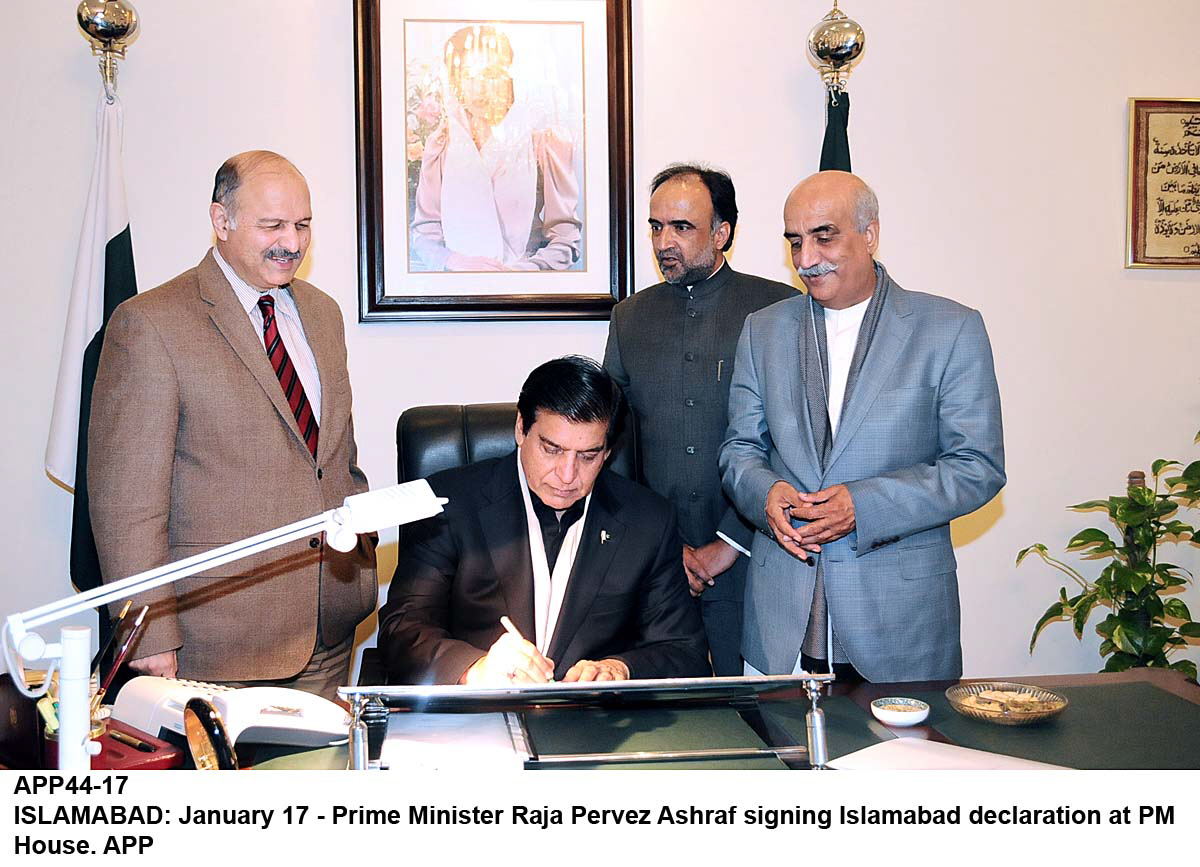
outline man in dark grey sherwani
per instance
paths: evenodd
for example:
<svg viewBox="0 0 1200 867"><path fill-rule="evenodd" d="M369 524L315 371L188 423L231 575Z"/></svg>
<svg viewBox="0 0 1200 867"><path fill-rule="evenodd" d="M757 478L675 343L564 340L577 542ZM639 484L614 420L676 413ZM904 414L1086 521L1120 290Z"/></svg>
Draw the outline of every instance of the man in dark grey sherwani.
<svg viewBox="0 0 1200 867"><path fill-rule="evenodd" d="M625 391L638 423L645 483L676 506L684 544L682 555L691 593L698 598L717 676L735 676L743 673L740 650L746 558L753 532L722 492L717 460L727 423L727 403L738 337L748 314L794 294L791 286L732 271L723 254L731 247L737 220L735 190L728 174L699 166L676 164L659 173L652 182L649 220L652 242L664 282L641 291L615 306L603 365Z"/></svg>

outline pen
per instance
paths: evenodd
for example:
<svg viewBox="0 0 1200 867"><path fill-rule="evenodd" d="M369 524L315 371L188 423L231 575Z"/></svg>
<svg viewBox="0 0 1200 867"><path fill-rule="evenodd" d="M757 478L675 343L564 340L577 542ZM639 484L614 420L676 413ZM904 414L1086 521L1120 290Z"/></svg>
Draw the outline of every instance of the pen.
<svg viewBox="0 0 1200 867"><path fill-rule="evenodd" d="M119 650L113 664L96 694L93 698L91 705L94 712L99 706L116 673L122 666L143 625L144 619L148 610L149 606L144 606L137 616L129 634Z"/></svg>
<svg viewBox="0 0 1200 867"><path fill-rule="evenodd" d="M525 640L517 627L512 622L506 614L500 618L500 622L506 632L515 637L522 640Z"/></svg>
<svg viewBox="0 0 1200 867"><path fill-rule="evenodd" d="M155 748L151 745L122 731L110 728L107 732L113 740L143 752L154 752Z"/></svg>
<svg viewBox="0 0 1200 867"><path fill-rule="evenodd" d="M514 637L523 641L527 641L526 640L519 630L507 615L502 615L500 619L501 624L505 630L507 632ZM553 677L551 676L549 680L553 683Z"/></svg>
<svg viewBox="0 0 1200 867"><path fill-rule="evenodd" d="M99 666L103 658L112 647L120 630L122 623L129 611L132 604L132 600L127 600L120 612L114 620L112 624L112 631L103 645L97 652L93 658L91 664L91 671L93 675L98 673Z"/></svg>

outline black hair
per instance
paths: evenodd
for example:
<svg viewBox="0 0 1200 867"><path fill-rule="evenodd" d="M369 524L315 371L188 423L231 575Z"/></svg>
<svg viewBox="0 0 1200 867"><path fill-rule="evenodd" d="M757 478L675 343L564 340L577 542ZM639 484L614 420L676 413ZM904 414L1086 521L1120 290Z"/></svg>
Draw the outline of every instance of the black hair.
<svg viewBox="0 0 1200 867"><path fill-rule="evenodd" d="M575 423L606 422L606 448L610 448L619 431L624 401L622 390L603 367L593 359L578 355L569 355L545 362L532 371L523 384L518 400L518 409L524 433L528 433L535 421L537 412L544 411L562 416Z"/></svg>
<svg viewBox="0 0 1200 867"><path fill-rule="evenodd" d="M650 188L651 195L667 181L680 176L695 175L705 185L710 195L714 212L712 229L715 231L720 222L727 222L730 227L729 237L721 249L725 253L732 245L738 217L735 188L729 173L698 164L674 163L659 172L652 180Z"/></svg>

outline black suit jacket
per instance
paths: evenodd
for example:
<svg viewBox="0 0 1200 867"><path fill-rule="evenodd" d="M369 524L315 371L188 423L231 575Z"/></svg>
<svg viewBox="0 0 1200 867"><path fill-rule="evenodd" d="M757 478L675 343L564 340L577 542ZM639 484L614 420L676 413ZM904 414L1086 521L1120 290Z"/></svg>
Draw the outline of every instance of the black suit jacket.
<svg viewBox="0 0 1200 867"><path fill-rule="evenodd" d="M526 518L514 454L437 473L428 479L436 494L450 499L443 514L406 527L387 601L380 612L379 640L392 683L456 683L503 633L500 617L507 614L523 635L532 640L535 633L532 571ZM702 623L688 595L679 552L681 545L673 509L654 493L604 468L597 479L570 581L547 656L554 661L557 680L579 659L621 658L635 679L710 675Z"/></svg>

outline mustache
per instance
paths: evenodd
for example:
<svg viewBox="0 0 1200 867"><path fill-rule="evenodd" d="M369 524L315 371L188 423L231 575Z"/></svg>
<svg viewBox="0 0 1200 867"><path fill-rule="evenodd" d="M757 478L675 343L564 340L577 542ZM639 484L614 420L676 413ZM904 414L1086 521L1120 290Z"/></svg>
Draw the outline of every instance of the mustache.
<svg viewBox="0 0 1200 867"><path fill-rule="evenodd" d="M797 275L802 278L818 278L830 273L835 272L838 268L837 264L827 263L822 263L806 268L797 268Z"/></svg>
<svg viewBox="0 0 1200 867"><path fill-rule="evenodd" d="M300 251L290 251L284 248L278 247L271 247L264 255L265 258L292 259L300 259L301 255Z"/></svg>

